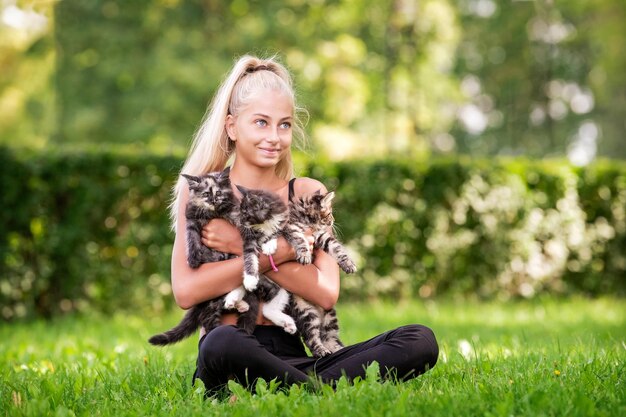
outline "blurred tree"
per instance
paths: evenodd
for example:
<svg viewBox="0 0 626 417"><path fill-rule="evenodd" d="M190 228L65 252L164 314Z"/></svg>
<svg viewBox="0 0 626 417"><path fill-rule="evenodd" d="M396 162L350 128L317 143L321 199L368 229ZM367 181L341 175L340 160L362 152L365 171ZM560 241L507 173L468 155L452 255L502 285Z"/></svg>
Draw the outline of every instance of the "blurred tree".
<svg viewBox="0 0 626 417"><path fill-rule="evenodd" d="M593 65L587 76L587 81L595 96L596 104L593 116L601 130L599 153L606 156L626 158L626 151L624 135L626 131L626 78L626 55L624 51L624 43L626 39L626 3L612 0L598 0L594 2L578 2L577 7L573 7L572 14L577 19L572 22L576 27L581 26L581 37L589 36L589 49L591 53Z"/></svg>
<svg viewBox="0 0 626 417"><path fill-rule="evenodd" d="M54 91L51 87L51 78L54 74L54 63L55 55L53 38L50 34L53 26L53 2L23 1L18 2L5 0L0 3L0 143L19 144L27 143L38 146L44 145L53 129L54 119Z"/></svg>
<svg viewBox="0 0 626 417"><path fill-rule="evenodd" d="M58 143L75 142L140 143L160 148L186 144L206 105L209 86L214 86L222 76L225 64L219 48L209 48L209 39L225 32L229 24L222 2L203 2L151 1L123 2L90 0L82 2L59 2L55 9L58 50L57 88L59 101L59 129L54 141Z"/></svg>
<svg viewBox="0 0 626 417"><path fill-rule="evenodd" d="M383 155L393 153L427 156L432 151L439 153L569 155L571 160L583 165L597 154L626 157L626 147L622 146L626 105L626 58L621 50L626 33L626 3L609 0L383 0L293 0L279 1L235 0L228 2L213 0L98 0L43 2L32 0L3 0L0 4L0 66L0 143L50 144L134 144L165 152L184 151L215 89L237 56L247 53L270 55L277 53L293 71L302 102L310 111L309 131L319 152L337 158L357 154Z"/></svg>
<svg viewBox="0 0 626 417"><path fill-rule="evenodd" d="M623 71L626 61L619 45L626 37L626 30L622 23L626 17L626 3L606 0L591 2L581 0L540 0L532 1L456 0L465 35L459 50L456 69L466 101L457 111L458 122L452 131L461 152L477 154L523 154L538 156L567 154L573 162L584 166L598 154L626 157L626 150L621 145L624 120L616 115L626 111L626 78Z"/></svg>
<svg viewBox="0 0 626 417"><path fill-rule="evenodd" d="M324 7L328 17L326 25L317 25L320 41L305 65L301 65L306 79L307 68L318 68L317 83L311 86L312 91L323 91L319 113L323 116L314 123L313 132L316 142L324 144L329 155L339 157L352 154L365 154L380 155L394 152L417 156L429 155L431 138L448 128L453 120L446 108L457 101L458 83L452 72L459 31L454 10L447 1L398 0L385 2L363 0L338 2ZM298 55L297 49L289 56Z"/></svg>
<svg viewBox="0 0 626 417"><path fill-rule="evenodd" d="M129 3L91 0L83 2L61 2L56 5L56 38L59 45L57 84L59 102L58 143L92 141L127 143L140 142L152 145L185 144L199 120L206 103L235 56L248 52L264 55L280 52L295 72L314 121L310 129L319 143L337 156L356 151L429 151L425 135L435 129L444 131L451 118L439 109L455 92L455 82L451 73L458 32L453 10L446 1L407 1L377 2L369 0L334 2L257 2L241 0L228 3L213 1L145 1ZM312 92L321 92L313 99Z"/></svg>

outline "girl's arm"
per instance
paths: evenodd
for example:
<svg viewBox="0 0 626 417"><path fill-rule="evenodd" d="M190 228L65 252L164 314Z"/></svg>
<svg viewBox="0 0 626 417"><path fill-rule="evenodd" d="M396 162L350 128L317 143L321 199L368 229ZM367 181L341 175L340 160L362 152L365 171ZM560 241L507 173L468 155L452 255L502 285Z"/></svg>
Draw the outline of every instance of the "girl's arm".
<svg viewBox="0 0 626 417"><path fill-rule="evenodd" d="M278 266L278 271L269 270L265 272L265 275L290 292L294 293L319 306L327 310L333 308L337 301L339 296L339 268L336 262L331 256L320 250L316 250L313 264L309 265L302 265L294 261L283 263Z"/></svg>
<svg viewBox="0 0 626 417"><path fill-rule="evenodd" d="M188 190L184 190L182 196L177 218L176 231L171 264L171 278L173 294L178 305L183 309L187 309L201 302L221 296L242 285L243 259L240 257L224 261L204 264L195 270L188 266L186 251L186 229L185 208L188 198ZM280 237L277 250L273 257L276 264L280 265L279 272L272 272L268 256L260 256L259 270L288 290L293 292L325 308L331 308L337 301L339 289L338 270L332 258L320 251L313 264L304 266L292 261L295 259L295 251L284 239ZM238 255L242 253L241 238L236 228L225 221L217 219L210 222L209 233L202 239L205 243L217 250ZM334 278L333 270L336 270L336 281Z"/></svg>
<svg viewBox="0 0 626 417"><path fill-rule="evenodd" d="M309 265L302 265L294 261L295 257L295 250L281 237L278 241L277 251L272 256L275 263L278 267L278 272L273 271L268 256L261 254L259 261L259 271L290 292L294 293L326 309L330 309L336 304L339 293L339 270L336 261L320 249L315 251L314 262ZM236 228L223 220L217 219L211 221L203 230L203 243L208 246L220 251L241 255L242 249L241 239ZM240 286L243 265L240 261L237 281ZM307 235L312 245L314 237Z"/></svg>

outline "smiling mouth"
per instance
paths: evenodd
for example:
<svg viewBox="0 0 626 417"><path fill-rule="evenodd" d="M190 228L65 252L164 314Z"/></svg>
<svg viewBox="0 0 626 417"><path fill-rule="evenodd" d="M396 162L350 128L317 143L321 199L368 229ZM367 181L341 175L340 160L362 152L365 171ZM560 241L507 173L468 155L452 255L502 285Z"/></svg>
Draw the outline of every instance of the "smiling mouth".
<svg viewBox="0 0 626 417"><path fill-rule="evenodd" d="M279 149L261 148L260 149L260 150L266 153L279 153L280 151Z"/></svg>

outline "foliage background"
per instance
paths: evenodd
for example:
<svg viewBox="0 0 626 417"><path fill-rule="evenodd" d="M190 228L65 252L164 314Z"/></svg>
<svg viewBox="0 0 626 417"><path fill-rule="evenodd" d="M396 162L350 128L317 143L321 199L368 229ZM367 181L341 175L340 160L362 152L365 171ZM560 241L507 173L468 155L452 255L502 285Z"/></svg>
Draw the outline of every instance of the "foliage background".
<svg viewBox="0 0 626 417"><path fill-rule="evenodd" d="M573 168L569 163L556 160L537 162L517 158L509 160L436 159L416 165L412 159L330 161L299 159L300 174L318 178L330 188L340 190L335 206L339 237L351 248L360 272L342 278L342 300L432 298L443 294L506 300L545 294L625 295L626 284L626 164L606 161L584 168ZM6 207L17 209L3 212L0 224L0 300L4 319L38 315L47 316L74 311L160 311L174 303L169 282L169 264L173 238L167 213L170 190L182 160L176 157L147 154L125 154L113 151L79 152L62 151L25 155L0 147L0 182Z"/></svg>
<svg viewBox="0 0 626 417"><path fill-rule="evenodd" d="M128 307L158 310L173 303L168 282L171 240L166 210L170 187L207 104L234 59L242 54L277 55L293 72L301 104L310 111L308 146L297 155L299 174L317 177L341 193L336 212L341 235L360 260L360 275L343 280L346 299L378 296L433 297L443 294L467 294L487 298L531 297L540 293L623 294L626 280L624 246L626 184L623 160L626 104L626 57L622 52L626 31L626 3L607 0L410 0L220 1L208 0L70 1L0 0L0 180L4 209L0 216L0 296L3 319L85 310Z"/></svg>
<svg viewBox="0 0 626 417"><path fill-rule="evenodd" d="M69 144L133 144L164 152L184 150L214 91L236 56L248 53L267 55L277 53L293 72L303 104L311 113L309 128L314 150L336 159L352 155L401 153L422 156L432 153L462 153L478 155L565 155L581 166L597 155L624 157L623 135L626 106L626 58L621 50L626 33L626 3L609 0L532 0L344 0L286 1L144 0L128 2L109 0L61 1L1 0L0 43L2 74L0 89L0 143L33 145L39 148Z"/></svg>

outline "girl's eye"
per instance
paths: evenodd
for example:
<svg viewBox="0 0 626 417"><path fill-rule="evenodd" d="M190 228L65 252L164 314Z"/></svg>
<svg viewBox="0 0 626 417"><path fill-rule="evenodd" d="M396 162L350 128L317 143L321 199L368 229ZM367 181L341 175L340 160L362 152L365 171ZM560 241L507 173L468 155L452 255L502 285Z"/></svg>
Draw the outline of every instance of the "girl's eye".
<svg viewBox="0 0 626 417"><path fill-rule="evenodd" d="M259 119L254 122L258 125L258 126L263 127L267 126L267 122L266 121L262 119Z"/></svg>
<svg viewBox="0 0 626 417"><path fill-rule="evenodd" d="M282 122L284 123L281 123L280 127L283 129L287 129L291 128L291 123L287 122Z"/></svg>

